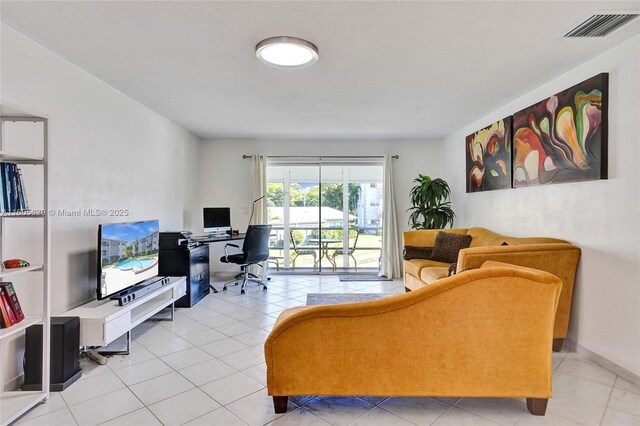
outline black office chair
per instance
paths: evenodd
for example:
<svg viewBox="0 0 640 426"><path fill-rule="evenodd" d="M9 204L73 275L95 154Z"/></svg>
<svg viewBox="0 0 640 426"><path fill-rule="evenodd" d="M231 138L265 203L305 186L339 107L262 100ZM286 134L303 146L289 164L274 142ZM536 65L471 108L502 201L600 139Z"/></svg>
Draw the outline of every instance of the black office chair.
<svg viewBox="0 0 640 426"><path fill-rule="evenodd" d="M227 249L229 247L239 248L238 245L229 243L224 246L225 256L221 257L220 261L224 263L231 263L240 265L243 274L242 279L241 294L245 293L244 287L248 281L253 281L263 286L263 290L267 291L267 286L260 279L250 277L248 267L252 265L257 264L262 267L259 263L269 260L269 238L272 226L270 225L250 225L247 229L241 253L233 254L228 254ZM238 280L233 279L222 287L225 292L228 284L233 283L238 284Z"/></svg>

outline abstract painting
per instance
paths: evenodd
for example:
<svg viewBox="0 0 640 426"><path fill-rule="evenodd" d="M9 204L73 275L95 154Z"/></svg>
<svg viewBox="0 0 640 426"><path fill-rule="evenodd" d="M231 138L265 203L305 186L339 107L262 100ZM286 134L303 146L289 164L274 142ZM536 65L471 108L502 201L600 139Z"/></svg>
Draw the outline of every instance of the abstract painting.
<svg viewBox="0 0 640 426"><path fill-rule="evenodd" d="M466 153L467 193L498 189L511 188L512 180L512 148L511 139L512 117L507 117L492 124L466 137Z"/></svg>
<svg viewBox="0 0 640 426"><path fill-rule="evenodd" d="M602 73L514 114L513 119L513 187L519 187L601 179L607 179L607 152L608 74Z"/></svg>

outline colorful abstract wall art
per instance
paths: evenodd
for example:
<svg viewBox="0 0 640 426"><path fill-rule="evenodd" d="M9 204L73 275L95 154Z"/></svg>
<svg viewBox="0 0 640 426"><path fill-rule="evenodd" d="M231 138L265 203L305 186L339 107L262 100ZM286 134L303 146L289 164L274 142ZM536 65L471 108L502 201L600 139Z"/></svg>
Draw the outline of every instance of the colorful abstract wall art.
<svg viewBox="0 0 640 426"><path fill-rule="evenodd" d="M608 73L602 73L514 114L513 119L513 187L519 187L601 179L607 179Z"/></svg>
<svg viewBox="0 0 640 426"><path fill-rule="evenodd" d="M507 117L492 124L466 137L466 151L467 193L507 188L511 188L512 182L512 145L511 140L512 118Z"/></svg>

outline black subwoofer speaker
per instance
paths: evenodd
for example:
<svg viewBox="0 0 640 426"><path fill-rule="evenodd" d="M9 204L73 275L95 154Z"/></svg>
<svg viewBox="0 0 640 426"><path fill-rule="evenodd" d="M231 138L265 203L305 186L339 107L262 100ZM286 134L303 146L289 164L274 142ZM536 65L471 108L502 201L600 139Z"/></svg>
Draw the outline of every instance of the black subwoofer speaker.
<svg viewBox="0 0 640 426"><path fill-rule="evenodd" d="M50 391L62 391L78 379L81 375L81 370L79 366L79 350L80 322L79 317L51 317L50 384ZM21 387L24 391L42 390L42 339L43 325L34 325L27 328L26 333L24 363L24 383Z"/></svg>

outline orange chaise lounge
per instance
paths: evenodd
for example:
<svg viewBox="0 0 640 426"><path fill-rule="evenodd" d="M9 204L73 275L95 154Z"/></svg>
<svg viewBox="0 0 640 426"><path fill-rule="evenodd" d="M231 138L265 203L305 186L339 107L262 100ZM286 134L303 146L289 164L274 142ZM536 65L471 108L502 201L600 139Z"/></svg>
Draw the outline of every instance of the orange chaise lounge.
<svg viewBox="0 0 640 426"><path fill-rule="evenodd" d="M268 392L273 398L275 413L286 412L288 397L306 395L360 396L519 397L525 397L531 414L544 415L548 398L552 396L552 355L553 323L562 285L558 277L542 271L495 262L486 262L481 268L460 273L411 292L369 302L289 308L280 315L265 343Z"/></svg>
<svg viewBox="0 0 640 426"><path fill-rule="evenodd" d="M581 252L579 248L564 240L542 237L533 237L521 238L504 236L479 227L439 230L428 230L408 231L403 233L403 245L408 246L430 248L434 246L437 233L441 231L472 236L470 247L460 250L457 261L456 271L478 268L485 262L491 260L513 264L545 271L557 276L562 280L563 285L554 326L554 351L560 351L567 334L572 302L572 296L577 267ZM449 264L427 259L404 260L404 284L407 291L424 287L448 275Z"/></svg>

